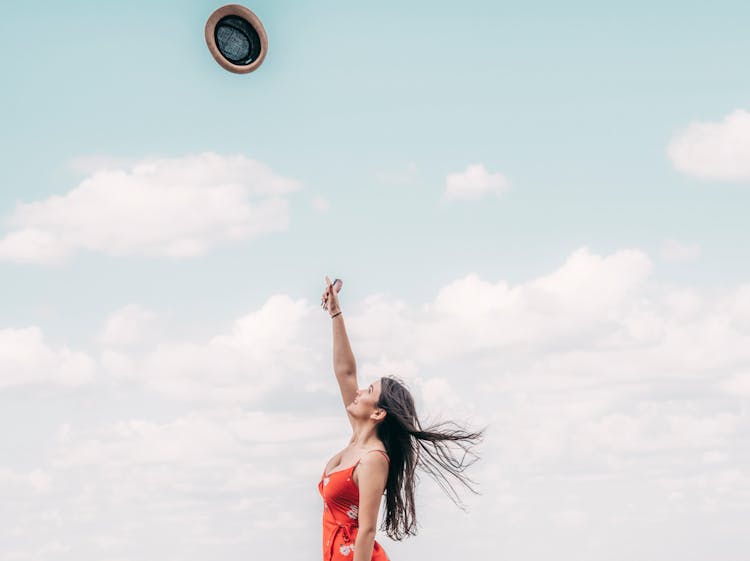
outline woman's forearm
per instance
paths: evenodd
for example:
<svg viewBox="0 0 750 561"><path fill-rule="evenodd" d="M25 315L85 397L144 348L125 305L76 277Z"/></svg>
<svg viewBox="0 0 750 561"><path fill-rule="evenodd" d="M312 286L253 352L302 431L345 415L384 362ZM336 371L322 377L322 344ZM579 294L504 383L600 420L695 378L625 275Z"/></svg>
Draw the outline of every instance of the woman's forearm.
<svg viewBox="0 0 750 561"><path fill-rule="evenodd" d="M374 531L359 530L357 534L355 541L354 554L353 561L371 561L376 532Z"/></svg>
<svg viewBox="0 0 750 561"><path fill-rule="evenodd" d="M332 319L333 327L333 361L334 373L337 375L356 373L356 364L344 323L343 314L341 314Z"/></svg>

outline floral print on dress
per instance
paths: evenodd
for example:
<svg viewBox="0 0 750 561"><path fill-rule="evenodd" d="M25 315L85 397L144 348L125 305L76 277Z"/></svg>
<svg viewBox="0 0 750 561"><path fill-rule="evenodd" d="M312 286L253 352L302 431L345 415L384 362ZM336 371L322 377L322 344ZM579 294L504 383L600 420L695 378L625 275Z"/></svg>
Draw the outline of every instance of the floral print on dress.
<svg viewBox="0 0 750 561"><path fill-rule="evenodd" d="M354 544L341 544L339 551L340 551L342 555L348 555L352 552L354 551Z"/></svg>
<svg viewBox="0 0 750 561"><path fill-rule="evenodd" d="M353 519L357 519L358 517L358 505L357 505L351 504L353 505L350 505L349 509L346 514L351 518Z"/></svg>

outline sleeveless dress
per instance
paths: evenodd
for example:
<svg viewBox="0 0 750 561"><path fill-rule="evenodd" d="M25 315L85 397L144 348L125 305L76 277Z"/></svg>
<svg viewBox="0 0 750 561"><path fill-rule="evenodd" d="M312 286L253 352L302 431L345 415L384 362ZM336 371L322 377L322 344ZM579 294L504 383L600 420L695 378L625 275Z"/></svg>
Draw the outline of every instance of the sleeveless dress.
<svg viewBox="0 0 750 561"><path fill-rule="evenodd" d="M334 471L327 475L324 468L323 474L318 484L318 489L324 503L323 516L323 561L349 561L353 559L358 526L359 490L353 480L353 472L361 458L356 463L342 470ZM373 547L371 561L390 561L381 545L375 540ZM372 450L369 452L381 452L388 459L387 454L380 450Z"/></svg>

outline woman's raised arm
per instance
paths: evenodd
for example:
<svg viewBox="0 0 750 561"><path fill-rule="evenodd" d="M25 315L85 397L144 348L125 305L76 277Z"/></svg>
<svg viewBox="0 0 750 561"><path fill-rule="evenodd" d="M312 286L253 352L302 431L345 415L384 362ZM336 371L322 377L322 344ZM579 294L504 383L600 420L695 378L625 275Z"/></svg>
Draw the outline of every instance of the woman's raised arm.
<svg viewBox="0 0 750 561"><path fill-rule="evenodd" d="M356 396L357 388L357 382L356 361L351 348L339 302L338 293L341 287L341 281L332 282L326 276L326 288L322 300L324 309L327 309L332 318L333 342L333 367L335 375L340 387L343 402L345 407L353 401Z"/></svg>

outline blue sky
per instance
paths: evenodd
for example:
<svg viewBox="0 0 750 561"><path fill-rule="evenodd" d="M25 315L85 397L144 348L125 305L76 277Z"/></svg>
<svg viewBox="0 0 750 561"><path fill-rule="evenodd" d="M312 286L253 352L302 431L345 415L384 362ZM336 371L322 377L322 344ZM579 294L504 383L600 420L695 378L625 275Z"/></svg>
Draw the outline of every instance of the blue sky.
<svg viewBox="0 0 750 561"><path fill-rule="evenodd" d="M720 494L708 501L719 518L747 511L750 501L746 443L749 357L735 350L747 342L748 226L750 139L749 7L744 3L469 2L356 3L283 1L248 4L264 23L271 48L261 68L248 76L227 73L212 60L203 37L204 22L219 3L147 1L8 4L0 21L0 56L5 76L0 94L0 212L5 220L1 238L34 225L19 209L45 208L90 181L114 197L130 195L96 172L101 161L127 176L136 163L156 158L189 167L191 157L212 152L230 169L232 155L263 163L276 179L295 182L299 188L282 196L289 209L277 230L228 242L223 236L221 213L211 219L204 252L178 257L147 251L127 234L113 234L94 249L73 241L77 212L90 217L98 207L63 206L60 215L44 214L49 234L75 247L59 262L0 256L5 298L0 317L1 345L30 344L30 352L6 352L8 379L0 388L8 422L28 423L23 410L10 405L11 398L62 395L29 440L35 459L8 465L12 473L55 470L61 465L42 443L77 423L105 435L117 422L176 423L198 411L225 421L222 396L208 402L131 373L169 370L171 381L201 377L177 359L182 344L211 363L214 337L228 336L241 358L254 337L234 323L246 316L260 322L263 310L299 314L299 331L280 327L281 342L316 330L301 309L316 304L324 274L343 277L355 337L370 373L399 366L428 406L431 395L447 410L499 423L496 400L511 399L507 415L521 414L518 396L541 386L540 356L561 364L574 355L632 362L636 378L650 381L641 397L616 398L570 418L572 432L590 435L605 426L647 439L652 403L686 409L664 415L716 428L721 445L705 445L706 473L743 489L741 505ZM522 339L506 338L508 324L478 324L500 338L458 344L442 322L465 313L445 303L442 293L479 310L518 314ZM478 165L508 186L475 199L444 200L448 177ZM603 355L622 342L583 343L607 319L635 338L644 337L670 356ZM325 369L329 343L324 330L319 341L281 370L280 379L306 379L299 395L330 396L301 363ZM262 416L284 412L274 388L252 379L237 382L241 406ZM493 481L509 494L486 508L507 522L506 506L542 501L518 474ZM566 530L591 531L600 506L561 506L551 525ZM735 362L688 367L676 358L708 340L704 354L731 354ZM685 548L664 551L697 560L718 535L706 531ZM516 559L541 559L546 553L510 536L503 546ZM98 418L72 412L88 392L105 392ZM506 438L554 440L551 426L531 428L536 420ZM669 400L682 374L696 384L695 401ZM576 286L589 287L605 315L580 310ZM433 365L423 350L444 341L453 351ZM597 370L592 358L565 368L574 389L577 373ZM611 467L639 450L623 435L623 447L611 453ZM705 518L686 526L665 514L665 535L687 527L705 528ZM553 451L526 451L532 468L553 460ZM557 295L560 305L533 304L539 289ZM609 489L615 496L650 470L646 468ZM522 390L497 381L514 372L530 387ZM568 314L580 328L567 335L555 328ZM458 369L481 372L476 383L462 383ZM46 371L76 356L60 379ZM512 448L489 447L502 467ZM28 512L43 512L52 501L43 494ZM43 343L19 335L32 327L42 333ZM517 537L541 528L520 520ZM63 472L58 476L74 496L79 490ZM158 214L169 199L153 199L149 208ZM625 536L640 524L633 521L612 535ZM128 394L127 405L112 409L116 396ZM715 390L723 397L717 402L697 395ZM19 537L15 551L36 551ZM619 380L601 390L617 397ZM698 498L680 514L700 511ZM389 310L399 321L389 336ZM675 466L675 481L692 477ZM75 546L60 552L82 560ZM33 362L42 349L51 362ZM141 229L137 213L124 219ZM335 451L320 447L320 462ZM331 436L324 416L320 434Z"/></svg>

